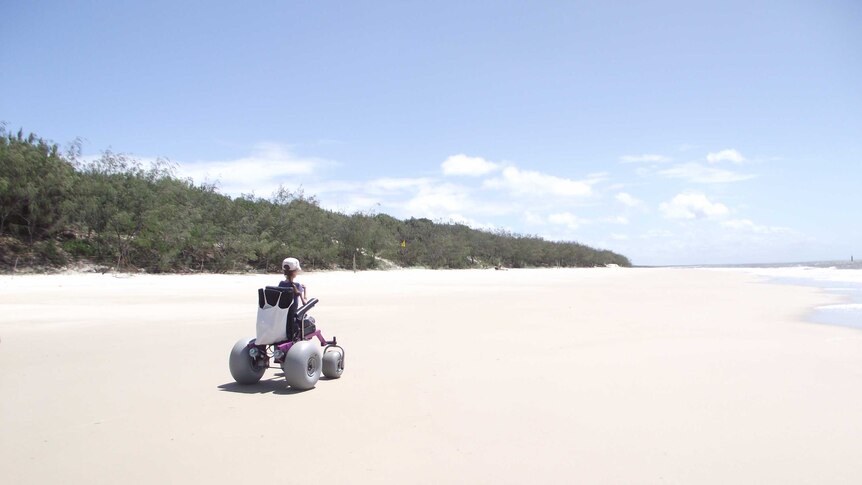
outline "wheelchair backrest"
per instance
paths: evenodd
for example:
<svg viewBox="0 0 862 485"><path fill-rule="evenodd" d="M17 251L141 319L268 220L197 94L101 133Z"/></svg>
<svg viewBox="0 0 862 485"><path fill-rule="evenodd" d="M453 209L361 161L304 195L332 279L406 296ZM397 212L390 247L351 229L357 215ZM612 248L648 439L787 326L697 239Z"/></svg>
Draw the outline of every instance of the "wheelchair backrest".
<svg viewBox="0 0 862 485"><path fill-rule="evenodd" d="M256 327L257 332L256 339L259 344L269 344L296 339L300 332L297 312L296 295L293 287L282 287L269 286L258 289L258 311Z"/></svg>
<svg viewBox="0 0 862 485"><path fill-rule="evenodd" d="M259 299L258 304L259 308L264 308L265 305L273 306L277 306L282 309L290 307L295 301L294 287L282 287L268 286L258 290Z"/></svg>

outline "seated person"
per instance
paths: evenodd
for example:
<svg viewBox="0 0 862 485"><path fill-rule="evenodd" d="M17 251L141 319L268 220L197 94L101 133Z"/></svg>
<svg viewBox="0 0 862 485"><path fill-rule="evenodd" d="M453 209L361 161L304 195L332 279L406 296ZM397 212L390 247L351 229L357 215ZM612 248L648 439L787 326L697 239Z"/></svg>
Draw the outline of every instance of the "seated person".
<svg viewBox="0 0 862 485"><path fill-rule="evenodd" d="M292 286L294 288L295 300L298 309L299 305L299 299L303 305L307 304L306 287L295 280L297 275L301 270L299 259L289 257L284 259L282 264L284 273L286 279L278 284L279 287L288 287Z"/></svg>
<svg viewBox="0 0 862 485"><path fill-rule="evenodd" d="M294 304L297 309L307 304L306 286L296 281L296 276L301 270L300 262L295 258L289 257L284 260L282 265L286 279L278 284L279 287L293 287L294 291ZM316 321L311 315L305 315L300 325L303 330L302 334L305 335L314 331ZM299 332L297 328L287 330L289 335L294 335L294 332Z"/></svg>

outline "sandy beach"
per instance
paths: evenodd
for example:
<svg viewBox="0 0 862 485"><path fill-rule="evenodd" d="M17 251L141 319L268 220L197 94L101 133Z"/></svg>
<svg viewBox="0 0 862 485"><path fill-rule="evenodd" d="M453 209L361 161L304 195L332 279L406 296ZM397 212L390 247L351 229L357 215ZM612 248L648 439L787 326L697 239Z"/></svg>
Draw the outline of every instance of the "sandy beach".
<svg viewBox="0 0 862 485"><path fill-rule="evenodd" d="M237 386L228 371L228 353L237 339L254 334L257 288L278 282L279 275L196 275L182 276L86 274L0 277L0 466L5 484L65 483L273 483L522 484L527 483L862 484L862 331L805 322L806 312L839 298L811 288L771 284L741 270L596 268L570 270L327 272L302 274L301 279L321 302L312 312L326 337L336 336L346 352L346 370L341 380L321 380L312 391L293 392L272 368L256 386Z"/></svg>

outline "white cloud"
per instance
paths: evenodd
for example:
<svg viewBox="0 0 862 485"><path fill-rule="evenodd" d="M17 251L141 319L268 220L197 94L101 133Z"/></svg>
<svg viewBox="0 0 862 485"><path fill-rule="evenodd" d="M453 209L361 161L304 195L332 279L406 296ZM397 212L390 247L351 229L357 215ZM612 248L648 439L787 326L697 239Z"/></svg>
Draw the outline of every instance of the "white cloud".
<svg viewBox="0 0 862 485"><path fill-rule="evenodd" d="M638 207L643 206L643 202L627 193L623 192L619 192L615 197L616 200L621 203L627 207L635 208Z"/></svg>
<svg viewBox="0 0 862 485"><path fill-rule="evenodd" d="M544 225L546 220L540 215L530 211L525 211L523 214L524 219L527 224L534 225Z"/></svg>
<svg viewBox="0 0 862 485"><path fill-rule="evenodd" d="M717 152L713 153L709 153L706 158L709 163L719 163L717 162L727 161L738 164L744 163L746 160L744 156L738 151L734 149L727 149Z"/></svg>
<svg viewBox="0 0 862 485"><path fill-rule="evenodd" d="M629 223L629 219L627 217L623 216L614 216L616 217L611 217L603 219L602 221L605 222L613 224L626 225Z"/></svg>
<svg viewBox="0 0 862 485"><path fill-rule="evenodd" d="M485 175L499 169L500 165L486 160L480 157L472 157L462 154L459 154L448 157L441 165L444 175L454 175L477 176Z"/></svg>
<svg viewBox="0 0 862 485"><path fill-rule="evenodd" d="M585 182L591 185L597 183L602 182L609 179L610 175L608 172L594 172L596 173L591 173L587 175L587 181Z"/></svg>
<svg viewBox="0 0 862 485"><path fill-rule="evenodd" d="M659 209L666 218L671 219L689 219L712 218L726 216L730 211L724 204L711 202L704 194L698 193L690 192L676 195L670 202L661 203Z"/></svg>
<svg viewBox="0 0 862 485"><path fill-rule="evenodd" d="M447 185L430 186L422 189L403 206L408 210L404 217L426 217L433 220L461 224L475 229L486 230L492 230L496 228L494 224L483 222L469 216L469 212L482 214L493 213L493 209L483 207L480 211L475 210L478 204L470 198L468 191L462 187L446 184Z"/></svg>
<svg viewBox="0 0 862 485"><path fill-rule="evenodd" d="M420 187L415 195L404 205L411 215L434 218L447 217L451 214L461 212L465 209L474 208L475 204L470 203L466 189L452 184L440 184Z"/></svg>
<svg viewBox="0 0 862 485"><path fill-rule="evenodd" d="M557 225L565 226L571 230L575 230L585 224L589 224L589 220L581 218L569 212L565 212L548 215L548 222Z"/></svg>
<svg viewBox="0 0 862 485"><path fill-rule="evenodd" d="M672 159L668 157L662 155L654 154L644 154L640 155L628 155L620 157L620 161L624 163L638 163L645 162L660 163L664 163L672 161Z"/></svg>
<svg viewBox="0 0 862 485"><path fill-rule="evenodd" d="M367 190L372 193L385 193L409 191L416 190L420 188L430 186L434 181L429 178L381 178L369 181L366 185Z"/></svg>
<svg viewBox="0 0 862 485"><path fill-rule="evenodd" d="M508 167L502 170L502 176L486 181L484 185L491 188L507 189L511 194L522 196L532 195L537 196L584 197L592 194L591 183L595 183L597 179L590 182L578 181L545 174L535 171L521 170L515 167Z"/></svg>
<svg viewBox="0 0 862 485"><path fill-rule="evenodd" d="M726 183L746 180L754 178L756 175L740 173L714 168L706 167L697 163L687 163L674 166L669 169L663 170L657 173L663 176L673 178L680 178L688 180L692 182L709 184L714 183Z"/></svg>
<svg viewBox="0 0 862 485"><path fill-rule="evenodd" d="M475 221L469 218L480 216L510 216L523 212L523 203L514 202L508 198L486 197L490 194L476 190L477 185L448 183L434 178L423 178L380 178L361 182L331 181L311 184L307 187L310 192L318 195L322 206L335 211L349 213L359 211L371 210L383 212L399 218L426 217L435 220L452 220L467 223L472 227L488 227L487 223ZM477 199L477 194L485 197Z"/></svg>
<svg viewBox="0 0 862 485"><path fill-rule="evenodd" d="M302 181L312 175L321 167L331 163L324 160L312 158L299 158L292 154L286 146L274 143L260 143L254 146L250 155L238 159L214 161L200 161L178 164L178 175L191 178L198 183L219 180L220 191L232 195L238 195L244 193L252 193L269 195L280 185L295 187L302 185Z"/></svg>
<svg viewBox="0 0 862 485"><path fill-rule="evenodd" d="M610 224L625 225L629 224L629 219L624 216L606 217L595 221L577 216L569 212L552 213L546 217L531 211L525 211L523 214L523 219L526 224L537 226L545 226L549 224L559 226L563 226L571 230L576 230L584 225L599 222Z"/></svg>
<svg viewBox="0 0 862 485"><path fill-rule="evenodd" d="M748 219L731 219L733 220L722 221L722 226L739 231L748 232L758 234L779 234L792 232L790 229L782 227L772 226L765 226L756 224Z"/></svg>
<svg viewBox="0 0 862 485"><path fill-rule="evenodd" d="M469 218L458 213L454 213L443 219L444 220L467 226L474 229L486 230L490 231L496 228L493 224L483 223L471 218Z"/></svg>
<svg viewBox="0 0 862 485"><path fill-rule="evenodd" d="M663 239L674 239L674 233L666 229L650 229L641 235L641 238L646 240Z"/></svg>
<svg viewBox="0 0 862 485"><path fill-rule="evenodd" d="M349 213L362 212L371 210L381 204L381 200L377 198L365 196L360 194L349 195L347 199L342 206L338 207L338 212Z"/></svg>

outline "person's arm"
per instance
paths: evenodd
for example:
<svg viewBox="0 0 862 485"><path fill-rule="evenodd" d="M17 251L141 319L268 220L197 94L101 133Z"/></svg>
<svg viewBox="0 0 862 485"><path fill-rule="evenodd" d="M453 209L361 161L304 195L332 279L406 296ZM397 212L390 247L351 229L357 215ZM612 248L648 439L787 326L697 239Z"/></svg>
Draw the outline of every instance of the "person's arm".
<svg viewBox="0 0 862 485"><path fill-rule="evenodd" d="M298 293L303 306L307 303L306 292L306 286L300 283L293 283L294 287L294 288Z"/></svg>

